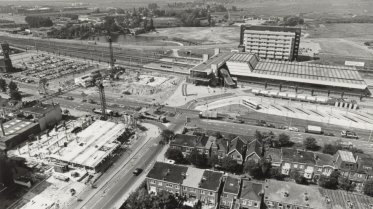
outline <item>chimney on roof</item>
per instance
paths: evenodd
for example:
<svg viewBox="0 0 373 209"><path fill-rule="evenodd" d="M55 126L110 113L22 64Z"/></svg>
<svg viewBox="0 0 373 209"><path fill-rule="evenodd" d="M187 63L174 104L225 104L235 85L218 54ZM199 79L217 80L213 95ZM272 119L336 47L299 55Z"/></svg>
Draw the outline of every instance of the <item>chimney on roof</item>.
<svg viewBox="0 0 373 209"><path fill-rule="evenodd" d="M209 55L207 54L203 54L203 62L205 62L209 59Z"/></svg>

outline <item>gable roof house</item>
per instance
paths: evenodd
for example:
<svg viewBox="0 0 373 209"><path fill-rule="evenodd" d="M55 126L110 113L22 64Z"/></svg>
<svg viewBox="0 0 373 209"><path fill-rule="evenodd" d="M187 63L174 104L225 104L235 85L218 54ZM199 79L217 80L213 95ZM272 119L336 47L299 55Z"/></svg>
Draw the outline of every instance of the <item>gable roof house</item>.
<svg viewBox="0 0 373 209"><path fill-rule="evenodd" d="M244 141L239 137L237 137L231 141L228 147L227 157L228 156L229 156L236 160L238 164L242 164L243 163L246 151L246 145Z"/></svg>
<svg viewBox="0 0 373 209"><path fill-rule="evenodd" d="M259 162L261 158L262 154L263 148L262 144L257 140L254 140L247 145L247 146L245 158L245 161L252 160L256 161L254 162Z"/></svg>

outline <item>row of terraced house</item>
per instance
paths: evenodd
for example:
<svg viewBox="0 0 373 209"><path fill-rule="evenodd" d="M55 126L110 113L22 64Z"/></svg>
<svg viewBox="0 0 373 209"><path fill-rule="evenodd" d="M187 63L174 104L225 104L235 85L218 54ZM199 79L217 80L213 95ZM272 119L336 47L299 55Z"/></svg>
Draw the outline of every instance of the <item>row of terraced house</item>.
<svg viewBox="0 0 373 209"><path fill-rule="evenodd" d="M231 141L226 140L222 138L219 139L213 136L202 135L198 136L186 134L176 134L170 145L171 148L181 150L185 157L195 148L201 153L208 157L212 155L218 155L221 160L224 157L228 156L236 160L238 164L242 164L247 161L252 160L257 162L263 157L272 164L272 167L278 167L283 175L288 176L292 170L300 172L308 181L317 181L321 174L328 176L335 170L339 170L342 176L348 178L353 183L357 185L356 190L361 191L363 185L365 181L373 177L373 158L369 155L358 153L354 154L347 150L340 150L334 155L326 154L291 148L280 148L282 149L271 148L266 144L262 145L257 139L247 143L239 137L237 137Z"/></svg>
<svg viewBox="0 0 373 209"><path fill-rule="evenodd" d="M162 190L167 191L175 195L178 200L183 201L184 205L194 206L199 200L203 209L257 209L267 208L282 209L365 209L373 209L373 198L366 196L343 191L322 189L316 186L310 186L302 185L290 182L270 180L262 181L252 181L248 179L239 178L217 171L200 169L192 167L176 165L162 162L156 162L146 177L147 189L149 193L155 195Z"/></svg>

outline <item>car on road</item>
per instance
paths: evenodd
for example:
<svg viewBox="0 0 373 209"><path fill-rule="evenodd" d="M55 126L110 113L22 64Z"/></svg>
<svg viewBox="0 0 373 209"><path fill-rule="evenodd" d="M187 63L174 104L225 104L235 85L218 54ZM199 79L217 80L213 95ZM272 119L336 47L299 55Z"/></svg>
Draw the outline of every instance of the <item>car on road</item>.
<svg viewBox="0 0 373 209"><path fill-rule="evenodd" d="M327 132L323 134L326 136L335 136L335 134L330 132Z"/></svg>
<svg viewBox="0 0 373 209"><path fill-rule="evenodd" d="M299 129L295 127L289 127L289 131L299 132Z"/></svg>
<svg viewBox="0 0 373 209"><path fill-rule="evenodd" d="M136 177L137 176L143 171L141 168L136 168L133 173Z"/></svg>
<svg viewBox="0 0 373 209"><path fill-rule="evenodd" d="M266 124L266 127L272 128L276 128L276 126L272 124Z"/></svg>
<svg viewBox="0 0 373 209"><path fill-rule="evenodd" d="M255 125L260 126L266 126L266 121L262 120L257 120Z"/></svg>
<svg viewBox="0 0 373 209"><path fill-rule="evenodd" d="M278 129L287 129L286 126L283 126L281 125L276 128Z"/></svg>
<svg viewBox="0 0 373 209"><path fill-rule="evenodd" d="M71 96L68 96L64 98L67 100L73 100L75 99Z"/></svg>

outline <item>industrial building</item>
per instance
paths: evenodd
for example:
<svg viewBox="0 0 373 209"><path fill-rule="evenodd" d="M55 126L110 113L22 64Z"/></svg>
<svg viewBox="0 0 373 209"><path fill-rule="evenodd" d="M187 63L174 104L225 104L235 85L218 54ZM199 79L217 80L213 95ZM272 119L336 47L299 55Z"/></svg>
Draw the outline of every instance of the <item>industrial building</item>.
<svg viewBox="0 0 373 209"><path fill-rule="evenodd" d="M272 26L262 26L242 25L240 33L240 43L239 48L242 48L244 52L253 53L258 54L260 58L272 59L277 60L283 60L290 61L297 60L299 45L300 44L301 28L286 27Z"/></svg>
<svg viewBox="0 0 373 209"><path fill-rule="evenodd" d="M37 123L32 123L34 122L18 119L14 119L2 124L1 122L1 130L0 135L1 133L0 142L0 149L3 150L9 150L15 147L23 142L29 140L30 135L34 135L37 134L41 132L40 125Z"/></svg>
<svg viewBox="0 0 373 209"><path fill-rule="evenodd" d="M11 60L9 56L10 49L9 44L5 43L2 43L0 44L1 48L1 53L3 56L3 58L0 58L0 72L6 73L8 72L12 72L13 70L13 68Z"/></svg>
<svg viewBox="0 0 373 209"><path fill-rule="evenodd" d="M58 163L66 163L70 166L74 167L83 168L89 172L95 173L106 160L115 155L115 151L120 147L121 143L117 141L126 131L127 125L98 120L77 135L74 139L62 138L44 148L45 153L45 158L49 159L53 162Z"/></svg>
<svg viewBox="0 0 373 209"><path fill-rule="evenodd" d="M237 82L245 82L252 83L281 85L285 87L297 86L301 88L316 89L322 91L333 91L358 94L369 95L370 93L367 89L367 85L359 73L355 68L347 66L342 66L322 65L310 63L305 63L282 61L262 59L256 54L240 52L226 52L222 53L216 50L215 55L210 58L206 57L202 63L190 69L190 74L187 81L191 83L215 86L220 85L227 87L235 87Z"/></svg>

